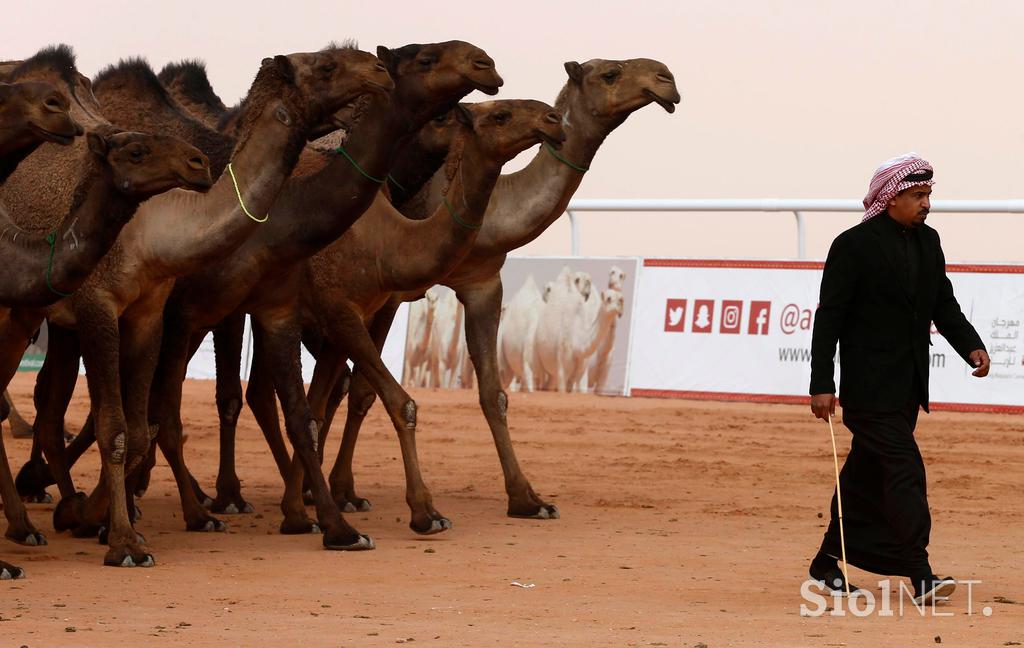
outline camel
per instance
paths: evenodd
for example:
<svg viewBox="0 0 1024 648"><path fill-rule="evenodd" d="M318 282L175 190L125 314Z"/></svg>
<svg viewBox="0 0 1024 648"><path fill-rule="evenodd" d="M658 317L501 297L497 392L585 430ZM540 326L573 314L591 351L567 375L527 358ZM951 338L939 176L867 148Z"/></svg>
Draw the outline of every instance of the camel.
<svg viewBox="0 0 1024 648"><path fill-rule="evenodd" d="M88 147L83 163L84 173L75 190L72 205L57 231L61 235L52 240L53 245L36 240L29 233L24 237L34 243L36 255L45 257L48 248L57 249L56 240L60 240L60 257L72 257L73 261L60 263L60 272L48 272L58 268L57 264L38 268L41 275L48 274L49 302L57 302L84 281L90 265L95 266L143 201L177 187L207 190L212 184L207 159L197 149L175 138L119 131L111 127L99 127L87 133ZM16 369L22 353L32 333L42 323L44 300L34 296L30 300L19 294L15 299L0 301L0 335L2 354L0 385L5 388ZM17 493L0 436L0 491L9 525L6 536L16 542L29 545L46 544L46 539L33 526ZM15 578L24 572L0 563L0 579L5 572ZM27 257L31 242L27 241L18 248L19 255ZM21 276L26 288L37 281L34 276ZM23 263L35 268L32 258L24 258ZM35 308L20 307L31 302Z"/></svg>
<svg viewBox="0 0 1024 648"><path fill-rule="evenodd" d="M588 274L583 272L574 272L566 265L552 283L543 308L539 314L533 340L534 355L531 364L537 389L547 390L554 389L560 392L568 391L570 371L575 367L576 356L582 341L577 340L584 325L585 305L591 294L591 280Z"/></svg>
<svg viewBox="0 0 1024 648"><path fill-rule="evenodd" d="M612 321L611 329L602 342L600 342L587 368L585 384L581 384L581 391L590 391L597 394L605 390L615 339L615 330L617 326L617 319ZM617 266L612 266L609 273L608 288L622 292L625 279L625 272Z"/></svg>
<svg viewBox="0 0 1024 648"><path fill-rule="evenodd" d="M205 63L199 60L193 59L166 64L158 74L158 79L176 101L192 115L210 128L216 130L218 122L227 111L227 107L213 89L207 76Z"/></svg>
<svg viewBox="0 0 1024 648"><path fill-rule="evenodd" d="M92 534L109 513L109 548L103 564L125 566L150 566L156 561L141 546L129 520L123 477L147 454L150 438L147 416L149 389L162 323L163 306L177 276L194 272L234 250L267 220L269 207L296 163L307 136L332 121L333 112L368 92L387 91L393 84L378 58L350 47L336 47L313 53L302 53L265 59L248 94L239 122L239 135L227 173L222 174L208 194L198 197L174 191L144 204L135 220L122 231L113 252L75 295L47 310L53 328L76 329L86 367L93 415L104 468L101 486L88 498L78 494L65 495L53 514L57 530L73 529L80 534ZM49 180L37 166L28 170L16 184L21 168L3 188L4 194L25 201ZM62 396L53 409L59 417L66 408L72 380L55 379L50 392ZM63 452L59 434L42 435L47 457ZM73 55L65 47L63 64L56 72L74 70ZM99 107L89 92L95 112L87 117L99 122ZM47 159L48 167L59 167L61 160ZM51 344L60 339L51 329ZM67 479L60 489L73 488ZM204 530L218 530L212 522ZM38 220L46 220L46 210Z"/></svg>
<svg viewBox="0 0 1024 648"><path fill-rule="evenodd" d="M497 360L500 378L503 388L507 389L515 382L521 390L532 392L535 386L532 367L534 338L541 311L547 301L545 295L539 289L533 275L529 275L522 286L503 308L498 329Z"/></svg>
<svg viewBox="0 0 1024 648"><path fill-rule="evenodd" d="M403 383L410 387L423 387L423 376L428 358L428 351L438 297L437 291L428 290L423 299L410 306L407 340L404 358Z"/></svg>
<svg viewBox="0 0 1024 648"><path fill-rule="evenodd" d="M316 450L318 424L309 409L299 367L301 315L297 304L305 260L348 230L375 200L399 151L430 118L451 108L458 100L476 88L494 94L502 83L487 53L468 42L452 41L443 43L406 46L393 50L382 47L377 51L397 83L388 97L376 97L356 107L345 129L350 133L344 147L328 155L309 155L301 176L292 181L272 208L281 216L234 256L178 282L165 314L169 334L164 337L151 408L152 421L159 425L159 444L177 478L185 519L210 519L195 491L182 455L180 410L181 392L187 361L206 332L217 326L218 372L228 380L218 384L218 410L221 415L223 444L231 445L242 396L238 378L241 314L250 313L261 354L254 362L269 362L270 371L262 374L273 382L285 410L286 428L297 457L313 484L318 524L308 518L301 497L285 492L281 533L306 533L322 530L325 549L373 549L373 541L344 522L324 480ZM216 512L247 511L233 466L233 452L223 452L218 481L218 496L211 508ZM292 461L282 443L274 449L279 468L286 475Z"/></svg>
<svg viewBox="0 0 1024 648"><path fill-rule="evenodd" d="M491 191L504 163L540 141L557 148L564 136L560 115L543 102L503 100L467 106L456 112L461 129L443 170L451 182L441 204L429 218L421 221L406 219L382 196L344 236L309 261L302 294L305 325L319 329L324 341L309 390L309 401L314 414L323 418L335 389L347 371L344 358L354 359L384 401L400 442L406 478L406 500L411 512L410 529L419 534L439 533L450 528L452 523L435 509L419 469L415 443L417 406L382 364L378 350L365 326L379 307L397 290L424 290L458 264L471 247L481 225ZM255 358L249 386L265 402L273 402L257 337ZM347 499L348 489L331 473L332 495L350 510L359 506ZM285 490L294 497L301 496L302 475L293 462ZM260 426L278 436L275 417L253 408ZM322 448L329 421L325 420L319 444ZM376 272L356 272L357 268L378 267Z"/></svg>
<svg viewBox="0 0 1024 648"><path fill-rule="evenodd" d="M460 306L452 291L444 291L440 297L432 327L428 348L427 387L451 389L457 379L459 366L458 346L463 314Z"/></svg>
<svg viewBox="0 0 1024 648"><path fill-rule="evenodd" d="M483 229L466 259L440 283L454 289L465 310L465 328L468 348L476 373L481 407L490 428L502 466L510 516L546 519L558 517L557 507L545 502L535 493L517 461L508 430L507 414L508 398L502 388L497 369L497 334L502 302L502 287L499 273L507 253L537 238L549 225L562 215L604 139L635 111L653 102L671 114L680 99L672 74L664 64L650 59L610 60L594 59L585 63L567 62L564 67L570 79L557 98L555 108L565 115L566 144L559 152L544 147L524 170L500 178L492 195ZM341 453L343 464L334 468L340 475L339 481L348 485L348 499L368 508L368 501L354 494L351 461L362 421L374 398L374 390L359 374L358 366L350 384L349 407ZM419 299L422 290L395 295L374 319L370 330L381 349L400 302ZM422 189L432 195L414 198L403 205L403 213L410 218L421 218L441 202L439 183L430 181ZM332 406L340 401L343 394L331 397Z"/></svg>

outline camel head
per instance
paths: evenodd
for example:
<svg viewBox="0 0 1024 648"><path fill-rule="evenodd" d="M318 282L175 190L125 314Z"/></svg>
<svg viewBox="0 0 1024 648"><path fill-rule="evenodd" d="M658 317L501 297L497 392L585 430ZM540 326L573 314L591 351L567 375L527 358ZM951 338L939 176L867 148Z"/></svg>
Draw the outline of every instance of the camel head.
<svg viewBox="0 0 1024 648"><path fill-rule="evenodd" d="M35 147L45 142L51 142L63 145L71 144L75 137L83 134L83 128L69 115L70 105L66 96L49 84L41 82L25 82L10 84L0 82L0 153Z"/></svg>
<svg viewBox="0 0 1024 648"><path fill-rule="evenodd" d="M571 282L576 289L582 296L585 301L589 299L592 289L592 281L589 273L581 271L572 272L571 278Z"/></svg>
<svg viewBox="0 0 1024 648"><path fill-rule="evenodd" d="M349 45L337 46L332 45L318 52L281 55L265 59L257 83L264 73L277 78L300 105L294 107L303 112L310 129L309 135L312 140L339 127L334 113L366 94L389 93L394 87L394 83L382 62L375 56Z"/></svg>
<svg viewBox="0 0 1024 648"><path fill-rule="evenodd" d="M562 116L549 105L543 102L532 100L497 100L474 104L462 104L453 112L462 126L472 132L474 138L491 157L506 162L533 145L543 142L559 149L566 136L562 124Z"/></svg>
<svg viewBox="0 0 1024 648"><path fill-rule="evenodd" d="M620 290L612 289L608 289L601 292L601 307L603 311L610 314L614 313L616 317L621 317L624 310L624 297Z"/></svg>
<svg viewBox="0 0 1024 648"><path fill-rule="evenodd" d="M124 131L108 128L87 132L88 150L97 162L99 167L112 176L114 186L123 193L132 197L144 199L178 187L205 192L213 185L208 158L195 147L175 137Z"/></svg>
<svg viewBox="0 0 1024 648"><path fill-rule="evenodd" d="M79 123L85 119L88 127L89 121L105 123L97 101L93 93L91 81L76 70L76 56L68 45L58 45L45 48L30 58L20 62L6 75L6 81L12 83L16 81L40 81L51 85L62 92L69 101L69 110Z"/></svg>
<svg viewBox="0 0 1024 648"><path fill-rule="evenodd" d="M625 272L617 266L612 266L609 273L608 288L612 288L618 290L622 289L625 278Z"/></svg>
<svg viewBox="0 0 1024 648"><path fill-rule="evenodd" d="M428 109L428 116L432 116L441 110L445 110L475 89L493 96L503 84L503 80L497 73L493 59L477 46L461 41L449 41L441 43L407 45L393 50L380 46L376 52L396 82L396 95L404 102L411 101Z"/></svg>
<svg viewBox="0 0 1024 648"><path fill-rule="evenodd" d="M592 116L620 121L636 110L653 102L671 114L681 99L672 74L664 64L656 60L640 58L639 59L617 60L593 59L582 64L572 61L565 63L565 68L570 80L564 93L576 96L577 104L569 109L583 110Z"/></svg>

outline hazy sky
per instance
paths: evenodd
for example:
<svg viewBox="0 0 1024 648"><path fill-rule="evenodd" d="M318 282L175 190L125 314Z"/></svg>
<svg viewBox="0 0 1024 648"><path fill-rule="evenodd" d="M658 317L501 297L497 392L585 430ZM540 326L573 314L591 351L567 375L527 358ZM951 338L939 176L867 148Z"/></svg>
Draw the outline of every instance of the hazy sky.
<svg viewBox="0 0 1024 648"><path fill-rule="evenodd" d="M1020 45L1024 6L1019 0L859 0L855 2L795 0L612 2L602 0L545 2L361 2L292 0L288 2L136 2L12 3L6 8L0 58L25 58L49 43L66 42L76 48L80 69L88 76L121 57L143 55L157 68L172 60L193 56L206 60L214 86L228 104L244 94L263 56L318 49L333 39L356 38L363 49L457 38L474 42L491 54L506 82L500 97L553 100L565 79L562 62L595 58L653 57L666 63L675 74L684 101L673 116L652 105L635 114L605 142L577 196L592 198L862 198L872 171L884 159L913 149L936 165L935 198L979 199L1021 198L1024 97L1024 49ZM711 215L583 215L583 254L787 258L795 254L793 217L789 214ZM940 230L949 260L1024 262L1024 215L990 216L933 215L928 221ZM835 234L860 220L855 214L809 215L808 256L821 259ZM524 252L568 253L568 227L562 220Z"/></svg>

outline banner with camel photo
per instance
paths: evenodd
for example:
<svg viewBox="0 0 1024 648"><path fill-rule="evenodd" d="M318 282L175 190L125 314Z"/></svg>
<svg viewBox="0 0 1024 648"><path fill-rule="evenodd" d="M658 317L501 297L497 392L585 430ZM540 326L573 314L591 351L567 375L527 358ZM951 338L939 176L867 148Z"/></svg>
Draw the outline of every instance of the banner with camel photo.
<svg viewBox="0 0 1024 648"><path fill-rule="evenodd" d="M633 305L640 263L638 258L519 257L507 259L501 273L504 294L497 346L499 370L504 387L514 391L541 390L626 395ZM428 291L426 297L410 305L403 380L406 387L471 388L474 384L473 369L466 349L463 310L452 290L437 285Z"/></svg>

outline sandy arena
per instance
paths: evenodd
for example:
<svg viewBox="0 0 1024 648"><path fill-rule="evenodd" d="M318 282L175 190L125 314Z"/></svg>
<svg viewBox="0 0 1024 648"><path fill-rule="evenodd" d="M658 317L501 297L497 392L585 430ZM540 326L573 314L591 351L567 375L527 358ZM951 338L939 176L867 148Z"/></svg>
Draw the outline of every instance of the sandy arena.
<svg viewBox="0 0 1024 648"><path fill-rule="evenodd" d="M161 459L145 499L140 527L158 560L155 569L101 568L104 549L95 542L52 532L51 505L30 505L30 514L51 543L40 549L0 543L0 556L27 569L27 580L0 583L0 642L5 646L227 645L370 646L406 643L435 646L925 646L1008 646L1024 644L1024 593L1020 576L1024 539L1021 467L1024 462L1024 419L1007 415L923 414L916 433L928 466L934 528L930 550L938 572L983 582L974 586L971 616L964 585L951 602L922 617L910 606L891 617L803 617L799 589L822 532L834 478L827 428L803 407L534 394L513 394L510 421L520 460L537 490L562 510L557 522L506 519L500 468L474 392L420 391L420 459L437 508L454 520L453 531L422 538L410 532L398 446L381 407L373 408L356 458L357 491L374 502L373 512L347 516L379 548L366 554L322 551L319 537L278 535L280 481L264 442L247 410L239 424L238 471L256 514L228 516L228 534L184 533L173 478ZM212 382L190 381L185 386L186 452L196 476L211 490L217 462L217 422ZM80 489L92 485L98 474L98 456L92 451L74 473ZM77 430L88 410L84 381L80 382L67 424ZM28 415L33 375L18 374L10 388ZM27 458L30 443L5 438L15 470ZM853 570L850 580L879 594L876 576ZM841 453L848 447L848 432L840 427ZM336 435L326 449L332 459L339 443Z"/></svg>

